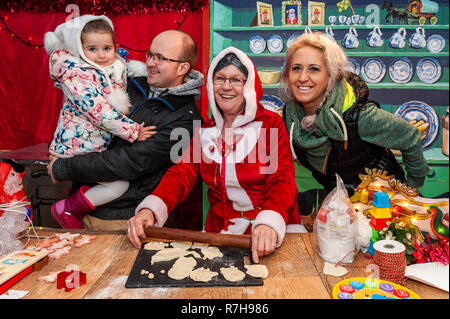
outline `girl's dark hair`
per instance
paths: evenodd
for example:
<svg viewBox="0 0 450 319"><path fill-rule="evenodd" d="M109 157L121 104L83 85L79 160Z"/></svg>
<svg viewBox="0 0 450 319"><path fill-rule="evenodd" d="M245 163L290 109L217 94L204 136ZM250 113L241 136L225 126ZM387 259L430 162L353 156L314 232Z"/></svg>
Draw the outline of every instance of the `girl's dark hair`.
<svg viewBox="0 0 450 319"><path fill-rule="evenodd" d="M229 65L233 65L237 68L244 74L247 79L248 75L248 71L247 69L242 63L236 55L236 54L232 53L228 53L220 60L214 70L213 74L217 73L217 72L226 67Z"/></svg>
<svg viewBox="0 0 450 319"><path fill-rule="evenodd" d="M100 19L96 20L94 20L87 23L82 30L81 35L82 38L84 34L95 32L102 33L107 33L111 34L114 45L115 47L116 43L114 32L109 23L104 20Z"/></svg>

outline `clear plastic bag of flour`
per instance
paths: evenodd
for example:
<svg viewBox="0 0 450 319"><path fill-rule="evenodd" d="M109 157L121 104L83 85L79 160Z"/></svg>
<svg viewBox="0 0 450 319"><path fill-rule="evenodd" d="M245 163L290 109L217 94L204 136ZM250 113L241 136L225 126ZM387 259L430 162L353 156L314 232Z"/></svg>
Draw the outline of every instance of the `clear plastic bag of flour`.
<svg viewBox="0 0 450 319"><path fill-rule="evenodd" d="M323 202L315 218L313 229L313 238L314 246L318 254L322 257L324 261L335 264L339 262L344 263L351 263L356 255L356 246L357 216L353 207L342 179L336 173L336 178L337 186L327 196Z"/></svg>

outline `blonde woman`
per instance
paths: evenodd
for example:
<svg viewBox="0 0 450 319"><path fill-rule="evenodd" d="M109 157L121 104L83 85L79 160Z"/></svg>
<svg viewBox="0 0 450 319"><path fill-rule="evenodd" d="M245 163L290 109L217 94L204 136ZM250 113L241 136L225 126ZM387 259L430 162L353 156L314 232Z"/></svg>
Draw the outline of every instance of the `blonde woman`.
<svg viewBox="0 0 450 319"><path fill-rule="evenodd" d="M360 181L358 174L364 172L364 168L378 168L386 171L391 175L413 187L422 187L428 169L423 154L420 132L418 128L380 108L379 104L368 99L369 91L363 80L353 73L344 71L348 59L339 45L320 32L300 35L289 48L285 58L285 65L281 78L280 90L285 94L287 101L283 116L290 135L293 157L310 170L315 178L325 189L318 194L314 192L302 193L299 198L300 212L306 215L311 212L312 204L320 202L328 192L336 186L336 173L342 178L351 197ZM402 168L389 149L397 149L401 151L407 174L406 179Z"/></svg>

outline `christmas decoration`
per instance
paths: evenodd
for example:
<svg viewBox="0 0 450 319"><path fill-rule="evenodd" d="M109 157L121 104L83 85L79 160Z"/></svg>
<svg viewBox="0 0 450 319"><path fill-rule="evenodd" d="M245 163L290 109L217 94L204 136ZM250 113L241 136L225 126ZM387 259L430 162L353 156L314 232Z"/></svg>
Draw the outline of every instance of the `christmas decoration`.
<svg viewBox="0 0 450 319"><path fill-rule="evenodd" d="M423 242L428 233L432 240L444 239L448 239L449 217L449 202L448 198L427 198L419 196L418 191L406 185L401 183L392 176L387 176L386 172L376 169L366 169L367 175L360 173L361 182L351 199L355 209L362 212L367 217L371 214L373 194L376 192L384 192L388 194L392 211L392 217L398 217L398 220L404 222L415 229L418 239Z"/></svg>
<svg viewBox="0 0 450 319"><path fill-rule="evenodd" d="M184 1L162 0L130 0L126 1L122 0L80 0L76 1L70 0L49 1L45 2L36 0L15 0L0 2L0 10L4 11L8 11L12 13L18 12L41 13L51 13L66 12L67 7L74 4L78 6L80 15L87 14L114 16L123 15L143 15L152 13L167 12L195 12L200 10L210 2L207 0L194 0Z"/></svg>
<svg viewBox="0 0 450 319"><path fill-rule="evenodd" d="M415 247L416 251L412 254L415 258L417 263L441 262L444 266L449 264L449 244L448 240L440 240L432 244L428 235L427 237L429 243L418 243L416 240Z"/></svg>
<svg viewBox="0 0 450 319"><path fill-rule="evenodd" d="M25 174L25 172L18 174L9 163L0 162L0 216L2 216L4 212L10 211L16 213L22 213L27 216L23 219L30 221L32 218L32 213L30 204L27 199L22 185L23 183L22 179Z"/></svg>
<svg viewBox="0 0 450 319"><path fill-rule="evenodd" d="M402 243L406 249L405 254L406 260L408 265L416 261L414 254L416 248L415 245L415 240L417 239L417 235L414 227L410 226L404 222L399 220L396 216L391 222L387 222L387 226L378 232L378 240L395 240Z"/></svg>

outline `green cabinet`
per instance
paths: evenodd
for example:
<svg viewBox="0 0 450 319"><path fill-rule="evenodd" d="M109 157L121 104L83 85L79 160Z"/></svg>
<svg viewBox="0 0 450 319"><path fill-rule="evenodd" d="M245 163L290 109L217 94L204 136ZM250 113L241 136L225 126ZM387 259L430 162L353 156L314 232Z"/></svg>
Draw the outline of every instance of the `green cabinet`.
<svg viewBox="0 0 450 319"><path fill-rule="evenodd" d="M432 24L426 18L420 26L417 19L410 19L403 25L396 20L392 23L384 21L388 11L382 8L383 0L363 1L352 1L354 13L366 17L365 22L361 24L341 25L338 20L333 26L329 21L330 16L345 16L349 17L353 14L350 9L338 13L337 0L325 0L325 25L308 26L313 31L324 31L330 26L337 42L342 46L342 41L351 26L358 32L359 47L352 49L344 48L345 53L362 67L368 58L378 58L383 61L386 67L386 75L377 83L367 83L370 90L370 98L379 102L384 110L395 113L402 104L411 101L421 101L431 106L439 118L439 130L435 141L425 149L425 157L432 170L426 180L425 184L420 190L424 196L431 197L448 192L448 158L441 153L442 130L440 118L448 107L449 89L449 44L448 40L449 18L449 1L434 0L439 7ZM258 70L266 69L281 70L287 49L287 40L294 34L303 34L308 20L308 1L301 1L302 25L288 26L282 24L282 1L268 0L262 2L272 4L274 26L254 26L257 10L257 1L243 0L212 0L210 4L210 60L216 56L221 50L229 46L235 46L248 54ZM424 27L426 39L436 34L445 38L444 48L439 52L432 52L426 47L418 49L409 47L409 38L419 26ZM441 67L441 77L436 83L424 83L418 77L416 68L419 60L424 57L430 57L438 61ZM261 53L252 53L249 46L249 39L257 34L267 40L273 34L281 36L283 40L283 50L279 53L270 53L267 48ZM413 77L406 83L400 84L393 81L389 73L389 65L398 57L408 58L413 66ZM313 178L307 169L296 166L296 180L300 191L321 186ZM389 39L401 26L406 29L406 45L400 49L390 48ZM379 26L382 33L383 45L377 48L368 46L366 40L375 25ZM269 85L263 85L264 95L278 95L279 83ZM395 5L408 9L409 0L395 1Z"/></svg>

